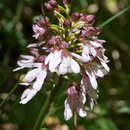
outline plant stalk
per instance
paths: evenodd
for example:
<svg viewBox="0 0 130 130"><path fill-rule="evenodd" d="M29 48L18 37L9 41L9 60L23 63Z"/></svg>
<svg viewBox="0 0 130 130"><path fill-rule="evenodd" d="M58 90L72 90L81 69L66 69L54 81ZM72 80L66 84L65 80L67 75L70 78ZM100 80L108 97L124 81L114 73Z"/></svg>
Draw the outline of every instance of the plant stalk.
<svg viewBox="0 0 130 130"><path fill-rule="evenodd" d="M74 114L74 130L77 130L77 115L75 111Z"/></svg>
<svg viewBox="0 0 130 130"><path fill-rule="evenodd" d="M34 125L33 130L40 130L41 126L43 123L43 121L46 116L45 116L49 111L49 109L51 106L56 97L57 92L58 92L60 87L62 83L63 77L62 79L62 75L59 79L57 84L55 88L53 88L52 92L49 94L46 100L45 104L43 104L43 106L41 108L40 112Z"/></svg>

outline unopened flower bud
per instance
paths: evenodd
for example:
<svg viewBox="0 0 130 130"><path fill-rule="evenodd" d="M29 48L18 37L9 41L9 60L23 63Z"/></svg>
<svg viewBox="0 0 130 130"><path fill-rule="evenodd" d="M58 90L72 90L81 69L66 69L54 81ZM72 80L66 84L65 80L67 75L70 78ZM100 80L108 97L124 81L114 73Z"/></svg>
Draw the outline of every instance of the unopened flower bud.
<svg viewBox="0 0 130 130"><path fill-rule="evenodd" d="M93 15L87 15L86 18L87 23L94 23L95 19L95 16Z"/></svg>
<svg viewBox="0 0 130 130"><path fill-rule="evenodd" d="M60 48L68 48L69 46L69 44L67 42L63 41L62 42L60 46Z"/></svg>
<svg viewBox="0 0 130 130"><path fill-rule="evenodd" d="M88 37L89 35L87 31L86 30L82 30L81 33L81 37Z"/></svg>
<svg viewBox="0 0 130 130"><path fill-rule="evenodd" d="M45 11L52 12L57 8L57 4L56 0L50 0L50 1L44 4L44 8L47 10Z"/></svg>
<svg viewBox="0 0 130 130"><path fill-rule="evenodd" d="M29 50L31 54L37 57L40 55L39 52L39 50L35 48L30 48Z"/></svg>
<svg viewBox="0 0 130 130"><path fill-rule="evenodd" d="M84 17L85 15L86 14L80 13L80 17Z"/></svg>
<svg viewBox="0 0 130 130"><path fill-rule="evenodd" d="M46 34L47 30L45 28L41 27L36 24L32 26L33 28L34 33L33 37L35 37L35 39L41 39L42 36Z"/></svg>
<svg viewBox="0 0 130 130"><path fill-rule="evenodd" d="M73 95L78 93L77 89L75 85L71 85L71 87L70 85L67 91L67 92L69 95Z"/></svg>
<svg viewBox="0 0 130 130"><path fill-rule="evenodd" d="M62 38L58 35L54 36L52 36L52 38L48 41L48 45L51 46L56 45L60 45L62 41Z"/></svg>
<svg viewBox="0 0 130 130"><path fill-rule="evenodd" d="M50 0L50 2L49 2L53 7L57 7L57 3L56 0Z"/></svg>
<svg viewBox="0 0 130 130"><path fill-rule="evenodd" d="M71 21L66 19L63 24L64 27L67 28L71 26Z"/></svg>
<svg viewBox="0 0 130 130"><path fill-rule="evenodd" d="M44 62L46 57L47 56L41 55L38 57L38 61L40 62Z"/></svg>
<svg viewBox="0 0 130 130"><path fill-rule="evenodd" d="M71 0L63 0L63 4L65 5L69 5L71 2Z"/></svg>
<svg viewBox="0 0 130 130"><path fill-rule="evenodd" d="M89 27L85 28L85 29L81 31L81 37L91 37L95 35L99 35L100 34L100 30L98 28L94 27Z"/></svg>
<svg viewBox="0 0 130 130"><path fill-rule="evenodd" d="M75 12L74 14L73 12L71 16L74 21L76 21L80 19L80 13L79 12Z"/></svg>
<svg viewBox="0 0 130 130"><path fill-rule="evenodd" d="M100 34L100 30L98 28L94 27L88 27L88 29L87 29L91 36L92 35L99 35Z"/></svg>
<svg viewBox="0 0 130 130"><path fill-rule="evenodd" d="M52 12L54 8L52 7L50 3L45 3L44 6L47 11Z"/></svg>
<svg viewBox="0 0 130 130"><path fill-rule="evenodd" d="M48 27L51 23L49 18L47 17L43 17L45 18L42 17L38 19L37 19L36 23L37 21L37 25L39 25L41 27Z"/></svg>
<svg viewBox="0 0 130 130"><path fill-rule="evenodd" d="M87 24L93 24L95 21L95 16L93 15L83 15L82 17L81 15L81 20L85 21Z"/></svg>

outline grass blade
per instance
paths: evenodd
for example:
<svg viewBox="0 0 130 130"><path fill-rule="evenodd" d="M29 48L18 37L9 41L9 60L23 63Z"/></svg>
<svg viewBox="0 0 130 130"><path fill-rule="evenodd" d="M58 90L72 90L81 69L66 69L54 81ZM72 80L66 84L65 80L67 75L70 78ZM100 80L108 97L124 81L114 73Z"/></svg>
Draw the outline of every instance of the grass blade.
<svg viewBox="0 0 130 130"><path fill-rule="evenodd" d="M5 102L11 95L16 89L18 87L19 83L17 83L11 90L5 99L0 103L0 107L2 107Z"/></svg>
<svg viewBox="0 0 130 130"><path fill-rule="evenodd" d="M117 18L122 15L127 11L130 9L130 7L126 7L126 8L116 14L104 22L97 27L102 28Z"/></svg>

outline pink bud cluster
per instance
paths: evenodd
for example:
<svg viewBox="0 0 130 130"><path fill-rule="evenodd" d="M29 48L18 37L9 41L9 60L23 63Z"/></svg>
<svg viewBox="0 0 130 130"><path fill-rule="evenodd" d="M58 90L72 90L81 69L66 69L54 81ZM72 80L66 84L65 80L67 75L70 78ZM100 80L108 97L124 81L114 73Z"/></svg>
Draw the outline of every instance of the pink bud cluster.
<svg viewBox="0 0 130 130"><path fill-rule="evenodd" d="M95 103L98 96L97 91L98 84L96 79L99 77L103 77L109 69L107 65L108 61L107 57L104 55L105 51L103 44L106 42L103 40L99 40L98 37L101 31L96 27L94 25L95 20L95 16L89 14L85 14L77 12L71 14L68 10L69 8L70 0L63 0L64 7L62 7L54 0L50 0L49 2L44 4L44 9L52 13L58 20L58 24L53 24L48 17L40 17L32 27L34 32L33 37L38 40L38 43L33 43L28 45L27 48L29 49L30 55L21 55L22 59L17 62L19 67L14 70L15 71L26 68L31 69L25 76L21 84L22 85L30 86L23 92L20 103L24 104L31 100L42 87L48 73L57 73L57 75L66 75L69 73L73 73L81 75L82 78L79 86L75 81L68 87L67 92L68 96L65 101L65 108L64 115L66 120L69 120L72 116L75 110L79 115L79 116L83 117L87 116L87 112L88 108L86 107L86 94L88 98L87 102L89 102L90 109L92 109Z"/></svg>
<svg viewBox="0 0 130 130"><path fill-rule="evenodd" d="M50 1L44 4L44 7L46 10L47 11L53 12L57 7L58 4L57 4L56 0L50 0Z"/></svg>

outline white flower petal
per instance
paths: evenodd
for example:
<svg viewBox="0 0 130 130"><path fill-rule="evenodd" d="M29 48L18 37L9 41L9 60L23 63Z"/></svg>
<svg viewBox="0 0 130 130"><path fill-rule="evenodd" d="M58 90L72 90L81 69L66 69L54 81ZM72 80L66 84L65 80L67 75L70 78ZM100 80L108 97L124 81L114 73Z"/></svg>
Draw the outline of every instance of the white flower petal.
<svg viewBox="0 0 130 130"><path fill-rule="evenodd" d="M33 63L34 60L32 59L26 59L24 60L20 60L21 63Z"/></svg>
<svg viewBox="0 0 130 130"><path fill-rule="evenodd" d="M29 83L20 83L20 85L29 86L31 84Z"/></svg>
<svg viewBox="0 0 130 130"><path fill-rule="evenodd" d="M13 72L23 69L25 67L18 67L14 69L13 68Z"/></svg>
<svg viewBox="0 0 130 130"><path fill-rule="evenodd" d="M67 66L67 73L72 73L73 71L71 67L71 58L69 57L66 58L67 64L66 62Z"/></svg>
<svg viewBox="0 0 130 130"><path fill-rule="evenodd" d="M28 63L24 63L20 61L18 61L17 64L22 67L25 68L32 68L34 63L30 62Z"/></svg>
<svg viewBox="0 0 130 130"><path fill-rule="evenodd" d="M99 57L97 58L101 61L100 62L105 69L106 69L109 73L110 69L107 64L108 61L107 60L106 61L107 57L103 55L103 56L105 59L103 61L103 59Z"/></svg>
<svg viewBox="0 0 130 130"><path fill-rule="evenodd" d="M61 61L61 53L59 51L55 51L55 52L49 63L49 70L52 72L56 72L56 68L57 68Z"/></svg>
<svg viewBox="0 0 130 130"><path fill-rule="evenodd" d="M83 48L83 53L87 55L89 55L90 51L90 48L86 45L84 45Z"/></svg>
<svg viewBox="0 0 130 130"><path fill-rule="evenodd" d="M39 35L39 33L36 34L31 36L34 37L36 39L38 39Z"/></svg>
<svg viewBox="0 0 130 130"><path fill-rule="evenodd" d="M34 57L29 55L20 55L20 57L21 57L28 60L34 60Z"/></svg>
<svg viewBox="0 0 130 130"><path fill-rule="evenodd" d="M96 89L97 89L98 85L96 79L96 78L93 72L90 73L86 71L87 76L88 75L93 88Z"/></svg>
<svg viewBox="0 0 130 130"><path fill-rule="evenodd" d="M86 97L84 93L82 93L83 99L82 98L82 103L85 104L86 102Z"/></svg>
<svg viewBox="0 0 130 130"><path fill-rule="evenodd" d="M33 63L32 67L38 67L36 68L41 67L42 63Z"/></svg>
<svg viewBox="0 0 130 130"><path fill-rule="evenodd" d="M71 58L70 65L71 63L71 68L74 73L80 73L80 67L78 63L74 60Z"/></svg>
<svg viewBox="0 0 130 130"><path fill-rule="evenodd" d="M50 61L53 56L53 53L51 53L46 57L45 61L45 65L47 65Z"/></svg>
<svg viewBox="0 0 130 130"><path fill-rule="evenodd" d="M28 82L32 82L36 77L38 75L39 69L37 68L35 69L34 69L28 72L25 77L24 80Z"/></svg>
<svg viewBox="0 0 130 130"><path fill-rule="evenodd" d="M86 46L85 44L83 47L82 58L82 60L85 62L87 62L91 60L91 57L89 55L91 51L89 46L88 48L87 44Z"/></svg>
<svg viewBox="0 0 130 130"><path fill-rule="evenodd" d="M29 48L37 47L39 45L37 43L34 43L30 44L26 47Z"/></svg>
<svg viewBox="0 0 130 130"><path fill-rule="evenodd" d="M87 54L83 52L82 55L81 59L82 61L87 62L91 60L91 57Z"/></svg>
<svg viewBox="0 0 130 130"><path fill-rule="evenodd" d="M81 108L78 110L78 113L81 118L82 117L86 117L87 116L87 112Z"/></svg>
<svg viewBox="0 0 130 130"><path fill-rule="evenodd" d="M91 97L90 101L91 99L90 103L90 107L92 111L94 106L94 101Z"/></svg>
<svg viewBox="0 0 130 130"><path fill-rule="evenodd" d="M91 44L92 45L97 48L100 47L101 47L103 46L99 43L93 41L89 41Z"/></svg>
<svg viewBox="0 0 130 130"><path fill-rule="evenodd" d="M92 55L95 57L97 54L95 49L93 48L90 49Z"/></svg>
<svg viewBox="0 0 130 130"><path fill-rule="evenodd" d="M76 58L81 60L82 58L83 57L75 53L72 53L70 54Z"/></svg>
<svg viewBox="0 0 130 130"><path fill-rule="evenodd" d="M84 62L88 62L92 60L92 58L88 55L83 55L82 60Z"/></svg>
<svg viewBox="0 0 130 130"><path fill-rule="evenodd" d="M104 77L104 73L99 69L96 71L96 75L99 77Z"/></svg>
<svg viewBox="0 0 130 130"><path fill-rule="evenodd" d="M67 60L66 58L63 58L63 60L60 65L59 68L59 74L63 75L67 73L67 68L68 67L67 63L68 65Z"/></svg>
<svg viewBox="0 0 130 130"><path fill-rule="evenodd" d="M41 88L47 75L47 74L46 70L44 70L40 69L39 71L39 75L38 73L36 80L33 85L33 89L36 89L34 90L39 91Z"/></svg>
<svg viewBox="0 0 130 130"><path fill-rule="evenodd" d="M29 89L26 89L23 93L21 97L21 101L20 102L21 104L25 104L29 101L36 95L37 91L31 88L27 88Z"/></svg>
<svg viewBox="0 0 130 130"><path fill-rule="evenodd" d="M72 55L73 56L78 59L84 62L87 62L92 60L92 58L88 55L87 55L84 53L82 53L82 56L79 55L75 53L71 53Z"/></svg>
<svg viewBox="0 0 130 130"><path fill-rule="evenodd" d="M108 58L104 55L103 54L103 59L108 62Z"/></svg>
<svg viewBox="0 0 130 130"><path fill-rule="evenodd" d="M66 99L64 105L65 106L64 115L65 120L70 120L70 118L71 118L73 114L69 104L68 103Z"/></svg>
<svg viewBox="0 0 130 130"><path fill-rule="evenodd" d="M106 63L101 61L102 66L103 66L109 73L110 69Z"/></svg>

